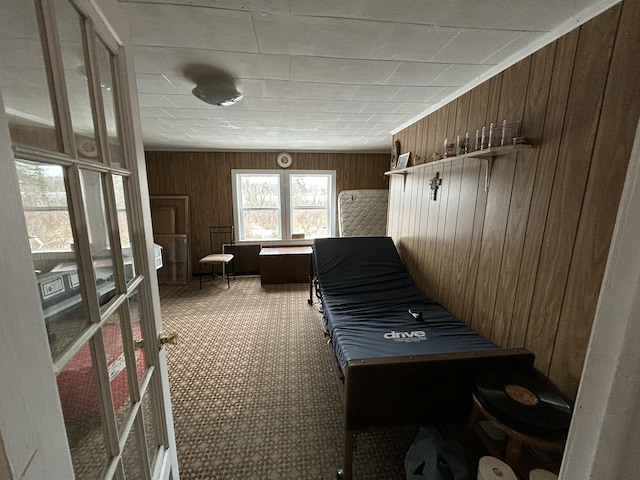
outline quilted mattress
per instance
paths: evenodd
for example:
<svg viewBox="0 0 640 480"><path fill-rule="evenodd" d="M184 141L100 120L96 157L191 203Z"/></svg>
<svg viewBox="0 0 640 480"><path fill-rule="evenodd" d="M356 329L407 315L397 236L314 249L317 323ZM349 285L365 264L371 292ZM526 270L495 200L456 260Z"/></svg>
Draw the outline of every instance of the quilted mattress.
<svg viewBox="0 0 640 480"><path fill-rule="evenodd" d="M385 189L369 189L367 190L346 190L341 192L338 196L338 206L339 226L340 236L344 237L357 236L386 236L388 196L389 191Z"/></svg>

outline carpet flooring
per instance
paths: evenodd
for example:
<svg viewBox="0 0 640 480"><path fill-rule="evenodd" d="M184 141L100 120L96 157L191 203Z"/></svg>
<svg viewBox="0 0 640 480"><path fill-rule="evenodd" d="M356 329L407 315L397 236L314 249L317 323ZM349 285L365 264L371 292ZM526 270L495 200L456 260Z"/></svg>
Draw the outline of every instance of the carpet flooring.
<svg viewBox="0 0 640 480"><path fill-rule="evenodd" d="M232 281L230 290L222 281L205 283L200 291L197 280L185 286L161 286L160 291L164 330L178 333L179 344L167 349L169 372L180 474L182 479L236 480L331 480L342 463L342 405L321 324L321 315L314 306L308 306L308 284L261 286L259 277L239 277ZM417 431L415 427L402 427L385 431L359 435L354 462L354 478L358 480L404 480L403 458Z"/></svg>

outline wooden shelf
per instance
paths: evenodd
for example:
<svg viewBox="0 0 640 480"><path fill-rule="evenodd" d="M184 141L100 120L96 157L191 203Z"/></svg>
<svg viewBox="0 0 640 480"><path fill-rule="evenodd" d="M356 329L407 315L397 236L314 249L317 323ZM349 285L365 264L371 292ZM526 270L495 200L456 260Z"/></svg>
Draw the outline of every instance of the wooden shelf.
<svg viewBox="0 0 640 480"><path fill-rule="evenodd" d="M488 190L492 166L494 158L511 154L516 153L520 150L531 149L533 145L528 144L512 145L493 147L464 154L445 158L439 160L411 166L406 168L384 172L386 176L395 175L401 175L405 176L413 173L423 168L463 159L468 158L479 158L487 161L487 167L485 179L485 190Z"/></svg>

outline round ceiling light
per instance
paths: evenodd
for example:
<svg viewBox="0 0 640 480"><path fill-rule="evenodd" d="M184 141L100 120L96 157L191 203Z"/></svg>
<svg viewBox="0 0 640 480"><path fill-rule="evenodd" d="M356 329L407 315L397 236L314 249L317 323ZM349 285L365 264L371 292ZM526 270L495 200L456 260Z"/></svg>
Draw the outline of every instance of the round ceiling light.
<svg viewBox="0 0 640 480"><path fill-rule="evenodd" d="M242 100L243 96L240 92L238 92L234 85L216 82L210 82L212 83L197 84L195 88L191 91L195 96L206 103L219 106L225 106L232 105Z"/></svg>

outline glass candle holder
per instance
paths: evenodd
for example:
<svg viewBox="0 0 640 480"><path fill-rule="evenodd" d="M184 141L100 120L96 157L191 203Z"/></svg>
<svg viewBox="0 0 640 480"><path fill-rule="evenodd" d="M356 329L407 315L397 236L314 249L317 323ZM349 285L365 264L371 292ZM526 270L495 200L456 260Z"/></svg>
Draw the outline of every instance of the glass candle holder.
<svg viewBox="0 0 640 480"><path fill-rule="evenodd" d="M459 134L456 138L457 155L462 155L468 153L469 149L469 136L468 131L465 136L466 137L461 137Z"/></svg>
<svg viewBox="0 0 640 480"><path fill-rule="evenodd" d="M515 138L520 136L520 120L513 122L508 122L504 119L502 126L501 145L513 145Z"/></svg>
<svg viewBox="0 0 640 480"><path fill-rule="evenodd" d="M487 148L495 147L501 145L502 133L502 129L495 124L491 123L489 128L489 132L487 144Z"/></svg>
<svg viewBox="0 0 640 480"><path fill-rule="evenodd" d="M445 158L449 157L456 156L457 150L455 141L451 141L450 142L448 138L445 138L444 143L444 156Z"/></svg>

